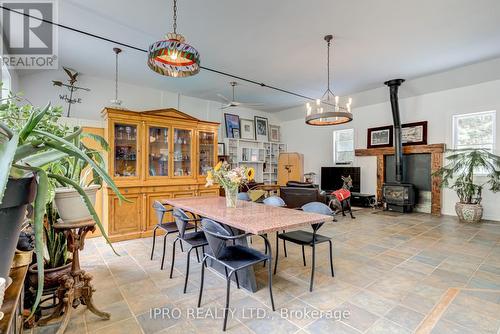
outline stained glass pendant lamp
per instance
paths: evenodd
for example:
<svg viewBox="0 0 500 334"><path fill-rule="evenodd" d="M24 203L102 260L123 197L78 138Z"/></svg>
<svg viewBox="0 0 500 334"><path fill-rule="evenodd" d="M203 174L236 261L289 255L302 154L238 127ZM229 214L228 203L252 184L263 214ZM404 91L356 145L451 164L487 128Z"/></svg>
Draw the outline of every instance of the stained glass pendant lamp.
<svg viewBox="0 0 500 334"><path fill-rule="evenodd" d="M148 52L148 66L154 71L162 75L173 77L185 77L194 75L198 73L200 68L200 57L198 51L193 47L185 42L185 37L177 33L177 0L173 0L173 32L168 33L165 38L150 45Z"/></svg>
<svg viewBox="0 0 500 334"><path fill-rule="evenodd" d="M327 43L327 89L321 99L317 99L314 103L306 103L306 115L305 122L310 125L317 126L339 125L352 121L353 117L351 110L352 99L350 97L344 106L339 105L339 96L337 96L330 90L330 48L333 37L332 35L328 35L323 38Z"/></svg>

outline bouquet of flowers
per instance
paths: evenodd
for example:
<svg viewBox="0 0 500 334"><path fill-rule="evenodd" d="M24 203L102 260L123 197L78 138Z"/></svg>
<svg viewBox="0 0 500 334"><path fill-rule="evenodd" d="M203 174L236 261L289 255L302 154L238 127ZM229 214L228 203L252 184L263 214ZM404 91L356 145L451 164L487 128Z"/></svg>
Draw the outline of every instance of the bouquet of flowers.
<svg viewBox="0 0 500 334"><path fill-rule="evenodd" d="M212 186L214 182L218 183L224 188L226 195L226 203L228 207L236 207L236 201L239 188L241 185L246 184L254 179L255 175L255 169L244 166L239 166L231 169L229 163L220 161L216 166L207 172L206 183L205 187Z"/></svg>

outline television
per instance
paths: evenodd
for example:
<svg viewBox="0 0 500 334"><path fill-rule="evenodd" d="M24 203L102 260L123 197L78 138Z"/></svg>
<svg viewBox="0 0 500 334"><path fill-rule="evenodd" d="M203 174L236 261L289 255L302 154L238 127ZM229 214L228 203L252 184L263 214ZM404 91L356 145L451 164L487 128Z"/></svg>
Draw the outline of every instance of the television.
<svg viewBox="0 0 500 334"><path fill-rule="evenodd" d="M328 192L340 189L343 185L342 176L351 176L352 180L352 185L351 192L360 192L360 167L321 167L321 189Z"/></svg>

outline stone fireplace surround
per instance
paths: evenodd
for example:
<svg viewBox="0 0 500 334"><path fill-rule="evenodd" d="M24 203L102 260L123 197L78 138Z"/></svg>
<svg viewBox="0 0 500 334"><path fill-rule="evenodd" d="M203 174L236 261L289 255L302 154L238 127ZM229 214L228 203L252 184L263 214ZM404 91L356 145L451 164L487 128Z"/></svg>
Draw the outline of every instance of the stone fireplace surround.
<svg viewBox="0 0 500 334"><path fill-rule="evenodd" d="M443 156L445 149L445 144L441 144L419 145L409 145L403 147L403 154L419 154L426 153L431 154L431 214L437 216L441 216L442 198L442 194L440 184L441 178L433 175L443 164ZM377 197L379 200L382 196L382 187L385 181L385 161L384 156L389 155L394 155L394 147L388 148L355 149L355 156L377 156Z"/></svg>

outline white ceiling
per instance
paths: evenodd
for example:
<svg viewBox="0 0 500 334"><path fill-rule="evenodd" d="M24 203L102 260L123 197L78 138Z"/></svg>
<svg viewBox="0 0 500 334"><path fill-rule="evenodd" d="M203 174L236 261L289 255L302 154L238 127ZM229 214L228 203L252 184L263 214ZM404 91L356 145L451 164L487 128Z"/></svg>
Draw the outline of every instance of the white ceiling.
<svg viewBox="0 0 500 334"><path fill-rule="evenodd" d="M379 87L384 80L396 77L411 79L500 56L500 1L496 0L311 0L307 1L285 0L178 0L178 31L200 52L202 65L220 70L314 97L320 97L326 87L326 46L322 36L330 33L335 35L333 90L340 96ZM133 1L129 0L59 0L59 23L144 48L171 30L172 18L172 0ZM124 81L217 101L217 93L230 94L229 78L203 71L195 77L175 79L157 75L146 66L146 54L125 48L120 58L120 78ZM59 64L69 66L87 74L113 79L114 75L114 45L75 33L59 29ZM265 103L263 110L276 111L302 103L302 99L243 83L236 92L238 100Z"/></svg>

